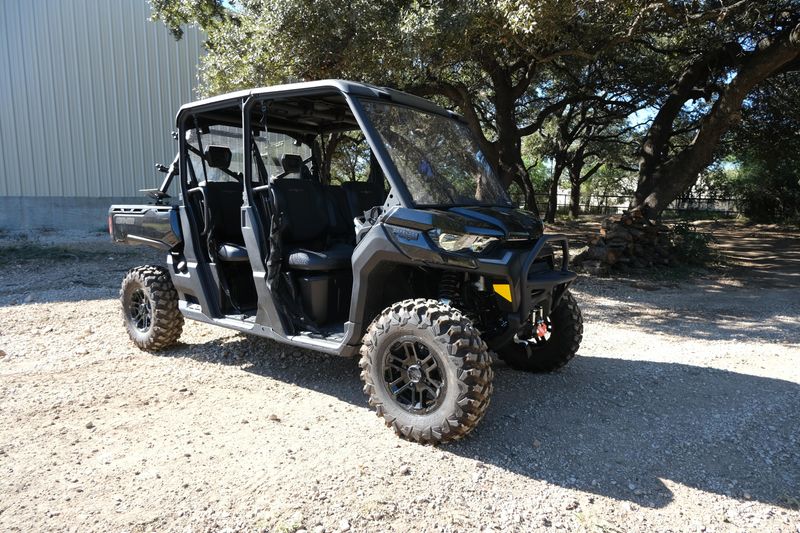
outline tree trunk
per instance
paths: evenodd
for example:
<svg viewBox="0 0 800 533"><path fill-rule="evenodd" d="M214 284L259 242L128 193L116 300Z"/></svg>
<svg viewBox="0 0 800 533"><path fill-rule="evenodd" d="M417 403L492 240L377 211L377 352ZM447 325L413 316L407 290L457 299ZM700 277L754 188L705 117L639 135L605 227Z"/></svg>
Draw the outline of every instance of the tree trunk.
<svg viewBox="0 0 800 533"><path fill-rule="evenodd" d="M577 218L581 213L580 199L581 197L581 184L577 182L571 180L570 199L570 212L571 216Z"/></svg>
<svg viewBox="0 0 800 533"><path fill-rule="evenodd" d="M322 143L320 147L321 151L321 167L320 172L322 180L330 180L333 157L339 144L343 138L343 133L333 133L328 136L327 142ZM324 135L320 137L324 139Z"/></svg>
<svg viewBox="0 0 800 533"><path fill-rule="evenodd" d="M701 119L700 126L691 144L680 152L670 157L666 153L666 147L672 134L672 125L683 104L692 97L694 87L707 81L710 65L719 60L720 51L713 52L688 68L681 77L668 98L653 121L641 151L639 181L631 207L631 211L638 211L651 220L657 219L666 207L682 193L696 182L700 172L713 161L714 153L721 138L740 117L742 104L748 93L759 83L780 71L784 66L800 57L800 24L791 31L787 31L761 41L753 52L743 53L744 59L737 59L738 68L735 76L723 89L707 115Z"/></svg>
<svg viewBox="0 0 800 533"><path fill-rule="evenodd" d="M504 187L508 189L513 182L521 183L526 198L526 208L538 216L539 212L534 197L532 184L522 157L522 137L516 121L516 101L513 94L511 81L502 70L496 69L492 76L495 88L495 96L494 100L496 112L497 142L495 141L497 160L496 170Z"/></svg>
<svg viewBox="0 0 800 533"><path fill-rule="evenodd" d="M581 193L580 188L585 179L581 176L584 163L582 156L583 150L580 150L580 154L578 154L568 166L568 172L570 184L570 213L572 217L578 217L580 214L580 199Z"/></svg>
<svg viewBox="0 0 800 533"><path fill-rule="evenodd" d="M603 165L602 161L596 162L584 175L583 170L586 161L583 148L580 148L576 154L568 164L567 167L569 175L570 185L570 210L571 216L576 217L580 216L581 210L580 202L581 196L581 189L582 184L589 180Z"/></svg>
<svg viewBox="0 0 800 533"><path fill-rule="evenodd" d="M524 208L533 212L538 216L539 212L538 206L536 202L535 190L534 190L530 179L522 179L521 177L516 181L524 193Z"/></svg>
<svg viewBox="0 0 800 533"><path fill-rule="evenodd" d="M554 163L552 177L552 181L550 186L548 206L545 218L545 222L554 223L558 205L558 188L561 175L564 169L564 164L558 157Z"/></svg>

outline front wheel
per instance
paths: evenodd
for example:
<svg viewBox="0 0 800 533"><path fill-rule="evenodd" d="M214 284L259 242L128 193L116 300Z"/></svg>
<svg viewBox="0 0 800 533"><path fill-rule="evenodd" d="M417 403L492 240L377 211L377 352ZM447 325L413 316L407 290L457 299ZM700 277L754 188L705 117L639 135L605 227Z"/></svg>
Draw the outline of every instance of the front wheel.
<svg viewBox="0 0 800 533"><path fill-rule="evenodd" d="M161 267L148 265L130 269L122 283L120 296L126 328L130 338L139 348L150 351L162 350L175 344L181 334L184 322L178 307L178 295L173 285L168 271Z"/></svg>
<svg viewBox="0 0 800 533"><path fill-rule="evenodd" d="M379 416L402 437L422 443L440 443L456 440L468 434L482 419L490 402L493 375L490 356L484 343L470 321L457 310L434 300L417 299L401 301L384 310L372 323L363 339L360 364L365 393Z"/></svg>
<svg viewBox="0 0 800 533"><path fill-rule="evenodd" d="M575 299L566 289L558 304L544 322L541 330L532 332L531 336L526 339L516 339L498 350L498 356L514 369L532 372L547 372L555 370L564 366L575 357L581 343L583 332L582 315Z"/></svg>

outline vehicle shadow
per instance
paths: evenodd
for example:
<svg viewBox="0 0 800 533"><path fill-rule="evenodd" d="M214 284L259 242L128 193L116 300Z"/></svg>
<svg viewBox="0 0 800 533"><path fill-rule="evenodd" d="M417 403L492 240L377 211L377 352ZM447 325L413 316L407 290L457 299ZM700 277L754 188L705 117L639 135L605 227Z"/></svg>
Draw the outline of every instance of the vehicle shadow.
<svg viewBox="0 0 800 533"><path fill-rule="evenodd" d="M800 424L790 423L800 410L800 385L787 381L689 365L603 357L585 354L560 372L540 376L515 372L500 363L496 365L495 392L488 413L476 430L465 440L440 447L442 451L481 461L523 476L653 508L664 507L674 499L669 484L673 482L707 492L760 501L788 508L797 508L800 491ZM219 344L220 364L236 364L248 372L308 388L367 409L355 360L312 355L257 338L236 337L228 341L214 341L204 346L203 353L209 353L209 344ZM192 357L196 351L186 344L169 352L174 357Z"/></svg>

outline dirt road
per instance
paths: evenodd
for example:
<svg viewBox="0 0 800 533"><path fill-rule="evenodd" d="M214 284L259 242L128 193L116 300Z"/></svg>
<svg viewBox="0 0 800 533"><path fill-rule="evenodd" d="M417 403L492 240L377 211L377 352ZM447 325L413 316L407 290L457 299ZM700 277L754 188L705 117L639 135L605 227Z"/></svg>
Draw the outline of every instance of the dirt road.
<svg viewBox="0 0 800 533"><path fill-rule="evenodd" d="M485 420L467 440L444 447L426 447L399 440L366 406L355 361L304 352L205 325L187 323L181 346L158 356L137 351L126 339L115 296L126 268L158 258L84 239L78 247L66 237L54 237L62 248L42 247L42 254L6 254L0 272L0 531L204 531L209 530L410 531L800 531L800 300L797 288L703 279L665 284L581 278L574 290L584 312L586 331L580 356L560 373L529 376L496 364L495 395ZM1 246L20 244L6 237Z"/></svg>

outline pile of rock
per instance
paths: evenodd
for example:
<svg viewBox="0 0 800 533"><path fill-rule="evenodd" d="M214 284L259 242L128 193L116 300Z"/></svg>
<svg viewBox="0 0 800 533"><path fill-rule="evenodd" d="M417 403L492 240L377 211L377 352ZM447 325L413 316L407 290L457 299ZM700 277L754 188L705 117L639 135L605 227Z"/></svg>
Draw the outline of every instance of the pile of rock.
<svg viewBox="0 0 800 533"><path fill-rule="evenodd" d="M670 227L659 223L653 223L636 211L606 218L602 223L600 233L588 237L588 249L575 258L575 262L591 273L604 273L612 269L641 268L657 265L667 265L671 263L670 252Z"/></svg>

